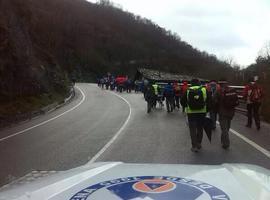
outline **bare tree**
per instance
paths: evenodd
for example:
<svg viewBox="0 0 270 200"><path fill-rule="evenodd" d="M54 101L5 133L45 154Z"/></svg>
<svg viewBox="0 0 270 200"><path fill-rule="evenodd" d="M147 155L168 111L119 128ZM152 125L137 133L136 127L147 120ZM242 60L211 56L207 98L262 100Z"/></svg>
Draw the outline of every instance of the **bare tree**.
<svg viewBox="0 0 270 200"><path fill-rule="evenodd" d="M233 68L235 68L235 66L238 66L237 62L236 62L234 57L229 55L230 56L223 56L219 59L221 60L229 65Z"/></svg>
<svg viewBox="0 0 270 200"><path fill-rule="evenodd" d="M114 3L109 0L101 0L97 3L104 6L109 6L114 7Z"/></svg>
<svg viewBox="0 0 270 200"><path fill-rule="evenodd" d="M258 54L260 55L257 57L261 57L265 59L270 60L270 41L269 41L266 43L265 44L259 52Z"/></svg>

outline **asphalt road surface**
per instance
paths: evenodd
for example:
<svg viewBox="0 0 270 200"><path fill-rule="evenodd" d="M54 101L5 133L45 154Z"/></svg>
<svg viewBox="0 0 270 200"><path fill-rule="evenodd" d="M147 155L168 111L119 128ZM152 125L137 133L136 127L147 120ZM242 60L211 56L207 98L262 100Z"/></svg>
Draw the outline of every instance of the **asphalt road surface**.
<svg viewBox="0 0 270 200"><path fill-rule="evenodd" d="M67 170L84 164L88 162L119 161L131 163L155 163L178 164L211 164L234 163L244 163L255 164L270 169L270 125L263 122L261 131L257 132L255 128L249 129L245 127L245 117L237 114L232 124L231 147L228 151L221 148L219 126L213 134L211 145L205 136L202 145L202 149L198 154L190 151L190 139L185 117L182 112L177 110L169 114L163 109L158 108L148 115L146 111L146 104L141 94L116 93L101 89L92 84L77 84L76 94L72 102L50 113L7 129L0 131L0 186L35 170Z"/></svg>

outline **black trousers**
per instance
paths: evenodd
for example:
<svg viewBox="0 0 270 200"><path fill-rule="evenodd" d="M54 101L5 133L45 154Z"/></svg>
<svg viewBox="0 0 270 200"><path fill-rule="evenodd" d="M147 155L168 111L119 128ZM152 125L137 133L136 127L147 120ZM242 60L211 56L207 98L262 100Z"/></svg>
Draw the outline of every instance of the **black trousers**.
<svg viewBox="0 0 270 200"><path fill-rule="evenodd" d="M180 106L180 96L175 96L175 105L179 110Z"/></svg>
<svg viewBox="0 0 270 200"><path fill-rule="evenodd" d="M247 124L248 126L252 126L252 118L254 118L255 123L258 129L260 126L260 120L259 111L261 104L262 103L257 102L255 103L247 104L247 112L248 110L247 114L248 120Z"/></svg>
<svg viewBox="0 0 270 200"><path fill-rule="evenodd" d="M166 104L167 110L168 112L172 112L174 108L174 97L173 96L171 97L166 97Z"/></svg>
<svg viewBox="0 0 270 200"><path fill-rule="evenodd" d="M217 112L213 111L208 112L210 113L210 117L212 121L212 128L216 128Z"/></svg>
<svg viewBox="0 0 270 200"><path fill-rule="evenodd" d="M188 116L188 120L190 132L192 147L196 147L200 146L202 141L203 135L203 130L204 122L206 114L207 113L193 113L186 116Z"/></svg>

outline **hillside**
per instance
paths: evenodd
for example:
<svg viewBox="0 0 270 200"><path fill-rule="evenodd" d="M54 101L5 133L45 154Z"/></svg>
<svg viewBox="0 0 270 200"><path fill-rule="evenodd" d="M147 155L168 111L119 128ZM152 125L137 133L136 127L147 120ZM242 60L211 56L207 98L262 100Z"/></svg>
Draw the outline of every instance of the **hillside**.
<svg viewBox="0 0 270 200"><path fill-rule="evenodd" d="M0 98L1 103L0 114L9 110L11 114L18 111L23 112L31 108L33 101L38 105L48 103L62 96L66 95L70 77L76 77L77 80L92 81L98 76L107 72L133 75L137 67L144 67L199 76L206 78L218 78L216 71L222 72L222 77L230 75L231 69L228 64L220 61L214 56L197 50L187 43L182 41L180 37L164 29L147 19L123 11L107 2L99 4L93 4L83 0L0 0ZM19 110L29 102L28 108ZM9 113L3 113L3 118Z"/></svg>

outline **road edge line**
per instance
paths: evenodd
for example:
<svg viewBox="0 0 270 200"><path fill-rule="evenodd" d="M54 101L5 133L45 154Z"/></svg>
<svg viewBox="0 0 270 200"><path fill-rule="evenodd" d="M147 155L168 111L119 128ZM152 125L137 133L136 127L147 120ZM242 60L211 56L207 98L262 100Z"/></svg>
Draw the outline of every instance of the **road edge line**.
<svg viewBox="0 0 270 200"><path fill-rule="evenodd" d="M83 97L81 101L76 105L70 109L54 117L42 122L38 124L23 130L10 135L0 139L0 142L2 142L6 140L21 134L26 132L35 128L43 125L49 123L49 122L54 120L72 111L78 107L84 102L86 97L85 96L84 92L77 86L75 86L80 92L81 93Z"/></svg>
<svg viewBox="0 0 270 200"><path fill-rule="evenodd" d="M244 136L238 132L232 129L228 130L233 134L247 143L257 150L259 151L267 157L270 158L270 152L262 147L260 146L256 143ZM217 123L220 127L220 123L218 122Z"/></svg>
<svg viewBox="0 0 270 200"><path fill-rule="evenodd" d="M256 143L246 137L242 135L236 131L232 129L230 129L231 134L232 133L243 140L250 145L262 153L269 158L270 158L270 152L267 150L260 146Z"/></svg>
<svg viewBox="0 0 270 200"><path fill-rule="evenodd" d="M120 135L122 132L126 127L131 117L132 109L130 103L123 97L119 95L114 92L109 92L111 93L119 98L125 102L129 107L129 114L123 125L121 127L105 146L103 146L103 148L99 150L97 154L96 153L94 157L92 157L90 161L88 161L89 164L93 163L108 149L115 141Z"/></svg>

